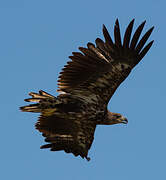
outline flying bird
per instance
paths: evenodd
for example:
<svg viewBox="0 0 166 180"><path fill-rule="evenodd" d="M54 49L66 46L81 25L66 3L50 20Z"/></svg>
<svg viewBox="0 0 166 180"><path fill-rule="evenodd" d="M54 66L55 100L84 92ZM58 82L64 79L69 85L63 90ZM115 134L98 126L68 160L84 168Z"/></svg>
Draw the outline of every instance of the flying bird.
<svg viewBox="0 0 166 180"><path fill-rule="evenodd" d="M103 26L103 33L105 41L98 38L96 39L95 44L89 43L87 44L87 48L79 47L80 52L74 52L69 57L71 60L65 65L60 74L58 82L58 89L59 95L56 97L46 92L41 90L37 93L31 92L28 94L32 97L24 100L26 101L35 103L25 106L19 108L25 112L31 112L40 113L40 116L35 126L37 130L41 132L45 139L46 144L41 146L41 149L50 148L51 151L59 151L63 150L67 153L72 153L76 156L80 155L82 158L86 158L89 162L88 152L91 147L94 137L95 130L97 125L110 125L122 123L127 124L128 122L127 118L118 113L110 112L108 109L108 103L111 98L118 87L127 77L135 66L141 61L154 42L152 41L145 45L152 32L154 27L151 28L140 38L141 33L144 27L146 20L138 27L133 35L131 35L134 23L134 19L131 21L126 29L123 40L121 38L119 23L117 18L114 27L114 42L112 39L104 25Z"/></svg>

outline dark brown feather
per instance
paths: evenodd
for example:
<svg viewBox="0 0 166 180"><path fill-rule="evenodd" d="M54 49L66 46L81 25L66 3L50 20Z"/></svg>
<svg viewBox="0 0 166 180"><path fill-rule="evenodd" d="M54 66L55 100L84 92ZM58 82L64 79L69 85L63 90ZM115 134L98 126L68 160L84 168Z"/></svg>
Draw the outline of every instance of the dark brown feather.
<svg viewBox="0 0 166 180"><path fill-rule="evenodd" d="M147 45L146 45L144 49L140 52L138 62L144 57L151 47L154 41L152 41Z"/></svg>
<svg viewBox="0 0 166 180"><path fill-rule="evenodd" d="M134 23L134 19L135 20L134 18L129 24L127 28L124 36L123 45L124 48L129 48L129 45L132 31Z"/></svg>
<svg viewBox="0 0 166 180"><path fill-rule="evenodd" d="M44 116L41 115L36 125L36 129L43 133L46 142L50 143L49 144L43 145L42 144L41 149L48 148L52 151L56 151L63 150L68 153L72 153L76 156L80 155L83 159L84 157L88 159L87 154L88 156L88 151L90 148L94 138L94 134L96 126L95 122L91 121L83 120L80 123L79 119L67 119L59 117L57 117L57 115L46 116L48 117Z"/></svg>
<svg viewBox="0 0 166 180"><path fill-rule="evenodd" d="M114 44L105 26L103 24L103 33L105 38L105 42L98 38L96 40L96 48L94 44L90 43L87 44L87 48L80 47L79 49L83 54L74 52L72 57L70 56L71 61L64 67L58 80L59 84L59 91L69 92L74 95L85 96L85 95L90 97L96 95L96 100L104 103L108 103L113 94L122 81L128 76L132 69L141 59L147 52L152 44L151 43L143 49L142 49L150 35L153 29L152 27L142 38L138 43L138 40L145 24L145 21L138 27L132 38L131 37L134 22L134 18L129 24L126 30L123 41L123 47L122 45L120 31L119 22L120 21L116 20L114 28L114 35L115 42Z"/></svg>
<svg viewBox="0 0 166 180"><path fill-rule="evenodd" d="M119 23L118 18L115 23L114 30L115 46L116 45L119 49L122 45L121 40L121 37Z"/></svg>
<svg viewBox="0 0 166 180"><path fill-rule="evenodd" d="M132 40L131 41L130 47L131 49L135 49L137 43L143 29L146 22L145 20L137 29L133 36Z"/></svg>
<svg viewBox="0 0 166 180"><path fill-rule="evenodd" d="M139 53L145 44L147 40L151 34L154 28L155 27L153 27L149 29L141 39L138 44L135 50L137 50L135 51Z"/></svg>

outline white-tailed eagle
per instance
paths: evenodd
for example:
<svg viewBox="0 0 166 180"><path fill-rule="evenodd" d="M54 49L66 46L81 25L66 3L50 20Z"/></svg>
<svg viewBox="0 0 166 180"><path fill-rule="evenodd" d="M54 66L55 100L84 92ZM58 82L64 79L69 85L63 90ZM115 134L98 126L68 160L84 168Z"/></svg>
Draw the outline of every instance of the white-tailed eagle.
<svg viewBox="0 0 166 180"><path fill-rule="evenodd" d="M103 32L105 41L97 38L95 42L97 44L88 43L86 48L81 47L78 49L82 52L73 52L69 58L72 60L67 63L60 74L58 82L59 87L58 91L60 94L56 97L49 94L41 90L37 93L32 92L28 94L32 97L24 100L28 102L35 102L35 104L31 104L20 108L23 112L36 112L41 114L35 128L40 131L45 138L45 140L48 144L41 146L42 149L46 148L50 148L51 151L56 151L63 150L67 153L72 153L76 156L80 155L83 158L90 160L88 156L88 151L92 144L94 137L94 133L97 125L110 125L120 123L128 123L127 119L119 113L110 112L107 107L109 101L117 88L127 77L135 66L141 61L152 45L153 41L149 42L146 46L145 44L151 34L154 27L151 28L140 38L141 33L145 24L145 21L137 28L133 36L131 36L134 22L134 18L126 29L123 40L122 42L121 38L119 24L118 20L116 20L114 28L114 42L103 24Z"/></svg>

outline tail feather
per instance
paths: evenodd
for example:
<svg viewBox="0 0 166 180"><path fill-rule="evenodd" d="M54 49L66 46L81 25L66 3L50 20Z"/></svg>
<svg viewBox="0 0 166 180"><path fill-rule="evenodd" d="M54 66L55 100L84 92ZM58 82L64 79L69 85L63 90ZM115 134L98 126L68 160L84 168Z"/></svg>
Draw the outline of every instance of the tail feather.
<svg viewBox="0 0 166 180"><path fill-rule="evenodd" d="M39 93L31 92L28 94L33 97L31 98L39 98L43 99L48 98L53 98L55 97L49 94L44 91L40 90Z"/></svg>
<svg viewBox="0 0 166 180"><path fill-rule="evenodd" d="M41 95L47 97L53 98L55 97L50 94L44 91L40 90L39 93Z"/></svg>
<svg viewBox="0 0 166 180"><path fill-rule="evenodd" d="M36 104L32 104L25 106L20 107L20 110L24 112L35 112L39 113L42 112L42 102L45 102L43 101L48 102L46 101L54 98L55 98L55 97L49 94L44 91L40 90L39 93L31 92L28 94L33 97L26 99L24 100L27 102L37 102ZM44 108L47 105L46 102Z"/></svg>
<svg viewBox="0 0 166 180"><path fill-rule="evenodd" d="M24 101L29 102L38 102L39 103L41 99L42 98L27 98L29 99L24 99Z"/></svg>
<svg viewBox="0 0 166 180"><path fill-rule="evenodd" d="M33 104L29 105L20 107L20 110L24 112L33 112L40 113L41 111L40 107L39 109L39 104Z"/></svg>

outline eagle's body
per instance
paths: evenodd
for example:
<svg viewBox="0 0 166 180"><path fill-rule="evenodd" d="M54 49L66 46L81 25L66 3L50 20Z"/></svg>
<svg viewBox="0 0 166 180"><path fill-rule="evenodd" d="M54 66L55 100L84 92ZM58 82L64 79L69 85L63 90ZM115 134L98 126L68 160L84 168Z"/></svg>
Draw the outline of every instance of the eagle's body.
<svg viewBox="0 0 166 180"><path fill-rule="evenodd" d="M37 102L36 104L32 104L27 106L21 107L21 111L32 112L37 112L41 114L37 123L36 122L36 127L42 134L45 138L45 141L49 143L40 147L42 148L49 148L53 151L63 150L68 153L72 153L76 156L80 155L83 158L89 159L87 155L93 141L96 125L104 124L105 125L110 125L120 123L127 123L127 119L119 114L108 111L107 106L110 99L119 85L124 81L131 71L134 66L141 60L150 48L153 42L152 40L147 46L143 48L153 29L152 27L142 38L138 43L138 40L144 26L145 22L140 25L133 36L132 40L130 41L134 20L132 20L126 30L124 37L123 44L121 41L119 24L117 19L114 30L115 43L114 44L105 26L103 26L103 33L105 38L105 42L98 38L96 40L96 47L91 43L87 44L88 48L79 48L82 53L73 52L73 56L70 56L71 61L65 66L59 77L59 88L60 96L55 97L43 91L39 91L39 93L29 93L33 97L25 100L29 102Z"/></svg>

